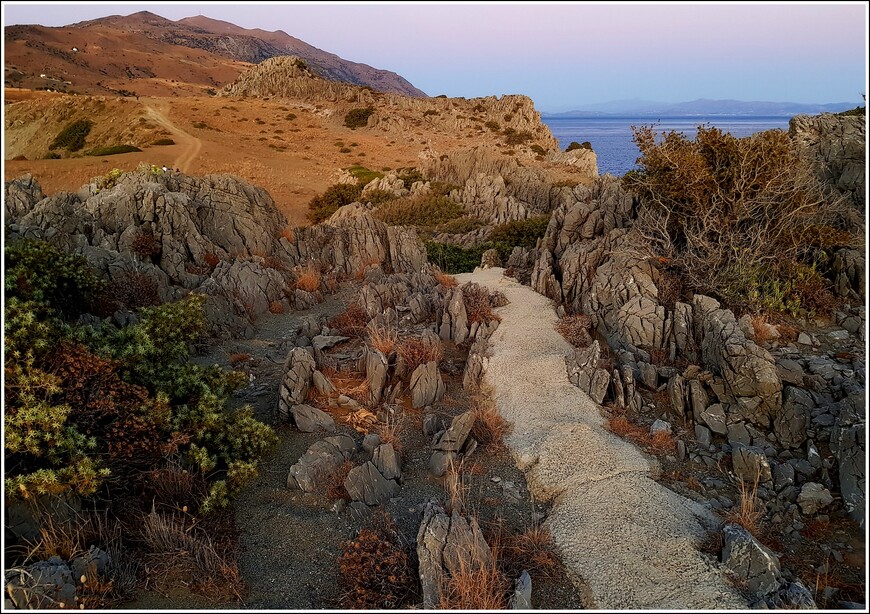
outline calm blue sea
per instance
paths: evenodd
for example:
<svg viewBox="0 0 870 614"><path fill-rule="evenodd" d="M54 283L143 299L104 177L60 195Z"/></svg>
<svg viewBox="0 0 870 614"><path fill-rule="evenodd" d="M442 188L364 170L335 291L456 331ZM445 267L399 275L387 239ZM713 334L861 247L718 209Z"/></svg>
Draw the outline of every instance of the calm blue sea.
<svg viewBox="0 0 870 614"><path fill-rule="evenodd" d="M658 121L648 118L626 117L591 118L578 118L564 117L543 119L559 142L563 150L573 141L582 142L589 141L597 155L599 174L609 173L620 176L636 167L635 161L640 154L632 139L631 125L653 125L657 132L680 131L693 139L699 125L711 125L738 137L748 136L756 132L777 128L788 130L789 117L696 117L670 117Z"/></svg>

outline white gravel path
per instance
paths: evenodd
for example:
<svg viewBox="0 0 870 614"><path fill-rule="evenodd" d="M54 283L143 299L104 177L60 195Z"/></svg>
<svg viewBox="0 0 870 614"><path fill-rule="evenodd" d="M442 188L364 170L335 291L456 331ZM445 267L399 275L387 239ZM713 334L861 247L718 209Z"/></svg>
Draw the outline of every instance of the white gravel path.
<svg viewBox="0 0 870 614"><path fill-rule="evenodd" d="M564 359L573 349L554 329L557 318L551 300L504 276L502 268L494 268L456 276L460 283L472 281L503 292L511 303L497 310L503 321L490 340L491 354L483 380L503 417L515 426L506 441L536 498L554 502L546 523L569 571L588 586L597 609L744 609L748 604L696 547L713 521L710 511L652 480L659 467L656 461L628 442L607 431L597 405L587 395L568 382Z"/></svg>

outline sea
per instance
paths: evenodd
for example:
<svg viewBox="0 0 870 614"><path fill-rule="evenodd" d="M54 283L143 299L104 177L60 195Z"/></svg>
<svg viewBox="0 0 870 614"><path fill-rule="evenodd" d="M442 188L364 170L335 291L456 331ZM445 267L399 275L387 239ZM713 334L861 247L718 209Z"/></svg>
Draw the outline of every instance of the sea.
<svg viewBox="0 0 870 614"><path fill-rule="evenodd" d="M694 139L698 126L713 126L738 137L748 136L754 133L771 129L788 130L789 117L777 116L706 117L692 116L688 117L669 117L659 120L646 117L557 117L543 118L544 122L558 140L563 151L573 140L579 143L589 141L597 155L599 174L609 174L620 176L637 167L636 161L640 154L632 139L632 126L651 125L657 133L679 131Z"/></svg>

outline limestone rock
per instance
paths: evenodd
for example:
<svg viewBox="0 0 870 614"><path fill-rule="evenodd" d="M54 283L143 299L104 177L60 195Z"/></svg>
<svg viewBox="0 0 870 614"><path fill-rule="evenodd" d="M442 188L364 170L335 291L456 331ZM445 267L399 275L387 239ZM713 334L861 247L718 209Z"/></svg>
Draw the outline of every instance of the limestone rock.
<svg viewBox="0 0 870 614"><path fill-rule="evenodd" d="M757 479L761 483L769 482L772 478L770 466L768 461L762 449L757 447L737 445L732 452L732 457L733 469L738 478L745 482L752 483Z"/></svg>
<svg viewBox="0 0 870 614"><path fill-rule="evenodd" d="M10 569L5 572L6 594L16 609L43 609L60 607L77 608L75 579L68 565L58 556L54 556L46 561L38 561L21 570Z"/></svg>
<svg viewBox="0 0 870 614"><path fill-rule="evenodd" d="M607 370L598 367L600 361L601 351L599 343L596 339L589 347L575 349L573 354L565 359L569 381L588 394L595 403L602 403L610 384L610 375Z"/></svg>
<svg viewBox="0 0 870 614"><path fill-rule="evenodd" d="M388 359L378 350L373 348L369 348L366 355L366 378L372 403L376 405L380 403L384 388L387 382L388 372Z"/></svg>
<svg viewBox="0 0 870 614"><path fill-rule="evenodd" d="M865 393L861 391L848 397L840 402L840 410L831 437L831 448L838 460L840 488L842 493L844 506L855 521L863 528L865 522L866 488L865 461L866 457L866 420Z"/></svg>
<svg viewBox="0 0 870 614"><path fill-rule="evenodd" d="M312 376L312 381L315 387L320 394L328 395L334 393L336 389L329 379L318 370L314 370Z"/></svg>
<svg viewBox="0 0 870 614"><path fill-rule="evenodd" d="M812 482L806 482L802 487L797 500L802 512L807 515L814 515L832 503L833 499L829 491L820 484Z"/></svg>
<svg viewBox="0 0 870 614"><path fill-rule="evenodd" d="M808 392L802 389L791 386L785 386L783 394L783 405L782 410L774 419L774 431L780 443L787 448L799 448L807 440L807 427L809 423L810 413L815 406L812 398Z"/></svg>
<svg viewBox="0 0 870 614"><path fill-rule="evenodd" d="M445 387L439 371L437 362L431 360L431 362L418 366L411 375L410 384L410 388L412 399L412 404L414 408L421 408L431 404L441 399L445 391Z"/></svg>
<svg viewBox="0 0 870 614"><path fill-rule="evenodd" d="M287 481L288 488L312 492L319 486L323 486L332 476L336 474L345 460L350 458L356 449L352 439L343 435L339 435L316 442L310 446L304 455L290 469Z"/></svg>
<svg viewBox="0 0 870 614"><path fill-rule="evenodd" d="M382 444L375 448L372 458L372 462L385 479L390 480L401 480L401 464L399 456L396 452L391 444Z"/></svg>
<svg viewBox="0 0 870 614"><path fill-rule="evenodd" d="M510 609L519 610L529 610L533 607L531 601L532 595L532 580L528 572L525 569L515 583L514 591L510 598Z"/></svg>
<svg viewBox="0 0 870 614"><path fill-rule="evenodd" d="M451 425L444 433L439 440L434 446L435 450L454 452L459 452L464 446L474 424L475 418L472 412L468 411L453 418Z"/></svg>
<svg viewBox="0 0 870 614"><path fill-rule="evenodd" d="M298 405L294 405L291 409L292 418L297 428L302 432L315 432L321 430L335 432L335 426L333 417L329 414L319 409L303 404Z"/></svg>
<svg viewBox="0 0 870 614"><path fill-rule="evenodd" d="M501 266L501 260L497 250L492 248L483 252L480 265L482 269L487 269Z"/></svg>
<svg viewBox="0 0 870 614"><path fill-rule="evenodd" d="M370 460L362 465L351 469L344 482L345 488L353 501L360 501L370 505L378 505L397 495L401 489L395 480L385 478Z"/></svg>
<svg viewBox="0 0 870 614"><path fill-rule="evenodd" d="M715 433L722 435L727 435L726 415L721 405L717 403L710 406L703 410L701 414L702 421Z"/></svg>
<svg viewBox="0 0 870 614"><path fill-rule="evenodd" d="M781 570L779 561L775 554L757 540L747 531L742 527L732 524L728 524L723 527L724 544L722 552L722 566L746 584L748 590L756 597L762 597L775 591L779 587Z"/></svg>
<svg viewBox="0 0 870 614"><path fill-rule="evenodd" d="M315 367L315 360L305 348L292 348L285 362L285 372L279 389L278 412L279 417L285 420L289 418L293 406L302 404L306 399Z"/></svg>

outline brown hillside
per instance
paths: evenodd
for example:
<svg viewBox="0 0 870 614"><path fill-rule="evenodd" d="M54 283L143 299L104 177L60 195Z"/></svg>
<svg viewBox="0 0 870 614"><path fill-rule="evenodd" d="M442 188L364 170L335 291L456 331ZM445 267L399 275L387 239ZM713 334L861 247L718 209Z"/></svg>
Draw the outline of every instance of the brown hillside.
<svg viewBox="0 0 870 614"><path fill-rule="evenodd" d="M27 25L5 27L6 62L4 80L7 86L92 94L177 96L204 94L211 88L218 88L231 81L250 63L257 63L272 57L292 53L304 59L317 74L329 79L369 86L377 90L397 92L413 96L426 96L395 73L348 61L311 46L285 33L250 30L201 16L175 22L148 12L141 12L126 16L112 16L56 28Z"/></svg>

